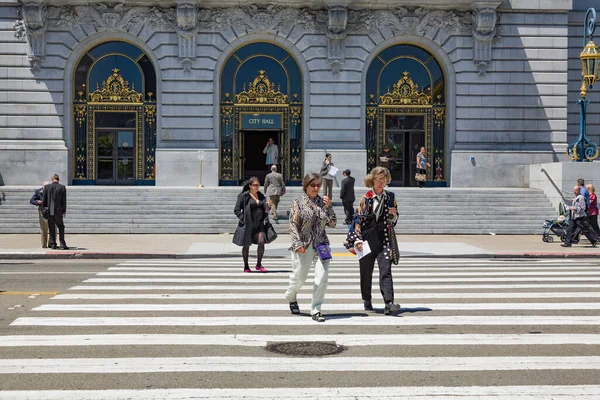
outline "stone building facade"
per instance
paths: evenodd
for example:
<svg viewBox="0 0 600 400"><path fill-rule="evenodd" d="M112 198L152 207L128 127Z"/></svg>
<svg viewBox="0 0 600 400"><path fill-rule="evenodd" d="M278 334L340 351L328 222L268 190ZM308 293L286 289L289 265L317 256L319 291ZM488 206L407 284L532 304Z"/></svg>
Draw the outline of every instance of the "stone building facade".
<svg viewBox="0 0 600 400"><path fill-rule="evenodd" d="M583 13L594 1L552 0L405 0L294 0L268 1L190 0L156 1L0 0L0 185L37 185L56 171L70 184L186 186L205 185L237 185L249 176L266 172L263 148L270 137L279 145L281 170L289 184L298 184L304 173L318 169L327 151L340 169L350 168L357 177L385 160L380 156L385 146L391 147L390 166L397 186L414 186L414 157L422 145L427 148L432 167L428 172L429 185L527 187L530 164L566 160L566 147L578 134L579 53L582 47ZM600 108L598 91L591 90L588 125L593 140L600 134Z"/></svg>

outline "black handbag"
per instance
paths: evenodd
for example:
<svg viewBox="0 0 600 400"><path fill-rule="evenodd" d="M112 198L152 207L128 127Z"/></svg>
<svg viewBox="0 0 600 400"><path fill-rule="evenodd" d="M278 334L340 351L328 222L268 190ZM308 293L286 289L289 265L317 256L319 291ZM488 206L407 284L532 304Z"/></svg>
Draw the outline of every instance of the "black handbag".
<svg viewBox="0 0 600 400"><path fill-rule="evenodd" d="M272 242L277 238L277 234L273 226L268 218L264 220L265 236L265 242L268 244Z"/></svg>

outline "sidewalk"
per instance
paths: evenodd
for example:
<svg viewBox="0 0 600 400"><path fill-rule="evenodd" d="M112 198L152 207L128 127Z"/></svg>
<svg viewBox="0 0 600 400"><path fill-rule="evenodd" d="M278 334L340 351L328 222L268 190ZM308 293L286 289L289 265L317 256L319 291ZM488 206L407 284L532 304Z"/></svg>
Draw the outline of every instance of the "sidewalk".
<svg viewBox="0 0 600 400"><path fill-rule="evenodd" d="M88 259L165 258L232 257L241 255L241 248L231 243L232 234L211 235L175 234L164 235L154 234L95 235L75 234L66 236L70 251L41 249L39 234L0 234L0 259L43 259L84 258ZM543 243L540 235L454 235L398 235L401 257L471 257L494 258L541 257L565 258L570 257L600 257L600 248L593 248L585 241L570 248L561 248L559 239L552 243ZM289 257L290 240L288 235L280 235L276 241L266 247L265 257ZM345 236L339 235L330 235L333 257L355 257L342 246ZM254 245L250 252L255 254Z"/></svg>

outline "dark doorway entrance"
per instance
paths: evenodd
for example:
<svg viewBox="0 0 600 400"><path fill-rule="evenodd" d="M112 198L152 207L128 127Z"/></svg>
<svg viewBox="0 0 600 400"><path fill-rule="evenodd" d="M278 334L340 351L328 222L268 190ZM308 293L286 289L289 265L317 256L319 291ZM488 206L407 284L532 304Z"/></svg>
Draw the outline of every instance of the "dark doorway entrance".
<svg viewBox="0 0 600 400"><path fill-rule="evenodd" d="M111 130L97 129L96 135L97 175L96 183L106 185L131 185L135 184L135 130Z"/></svg>
<svg viewBox="0 0 600 400"><path fill-rule="evenodd" d="M407 115L386 115L386 143L390 148L393 155L389 167L392 177L391 186L418 186L414 178L416 171L416 157L424 143L425 135L424 124L425 116Z"/></svg>
<svg viewBox="0 0 600 400"><path fill-rule="evenodd" d="M253 176L257 176L260 180L262 184L266 175L271 171L267 169L266 160L266 154L262 153L270 138L274 139L274 143L278 146L279 154L281 158L281 149L279 137L279 132L259 130L245 130L241 132L242 142L242 151L241 160L243 181Z"/></svg>

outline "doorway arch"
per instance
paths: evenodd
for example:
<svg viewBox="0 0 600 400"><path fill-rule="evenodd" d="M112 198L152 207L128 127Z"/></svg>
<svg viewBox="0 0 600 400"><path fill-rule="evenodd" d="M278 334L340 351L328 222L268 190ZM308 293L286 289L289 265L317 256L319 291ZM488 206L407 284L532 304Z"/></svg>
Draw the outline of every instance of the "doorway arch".
<svg viewBox="0 0 600 400"><path fill-rule="evenodd" d="M365 133L367 156L367 171L379 164L388 167L392 173L393 184L400 186L415 186L416 155L422 145L427 148L432 168L428 169L427 180L433 185L446 186L446 150L447 146L446 123L446 80L440 64L434 55L424 48L411 44L393 44L379 51L370 62L366 74Z"/></svg>
<svg viewBox="0 0 600 400"><path fill-rule="evenodd" d="M110 40L95 45L84 52L79 58L74 69L71 88L73 120L72 125L72 184L129 185L154 185L155 178L156 124L157 111L156 96L157 82L155 68L148 54L137 46L126 41Z"/></svg>
<svg viewBox="0 0 600 400"><path fill-rule="evenodd" d="M220 155L220 185L236 185L253 175L263 178L267 171L267 167L263 149L268 139L272 137L279 148L278 166L288 184L299 184L302 178L303 124L303 77L298 63L289 51L278 45L268 42L259 41L242 45L231 53L223 64L220 77L220 134L219 139Z"/></svg>

